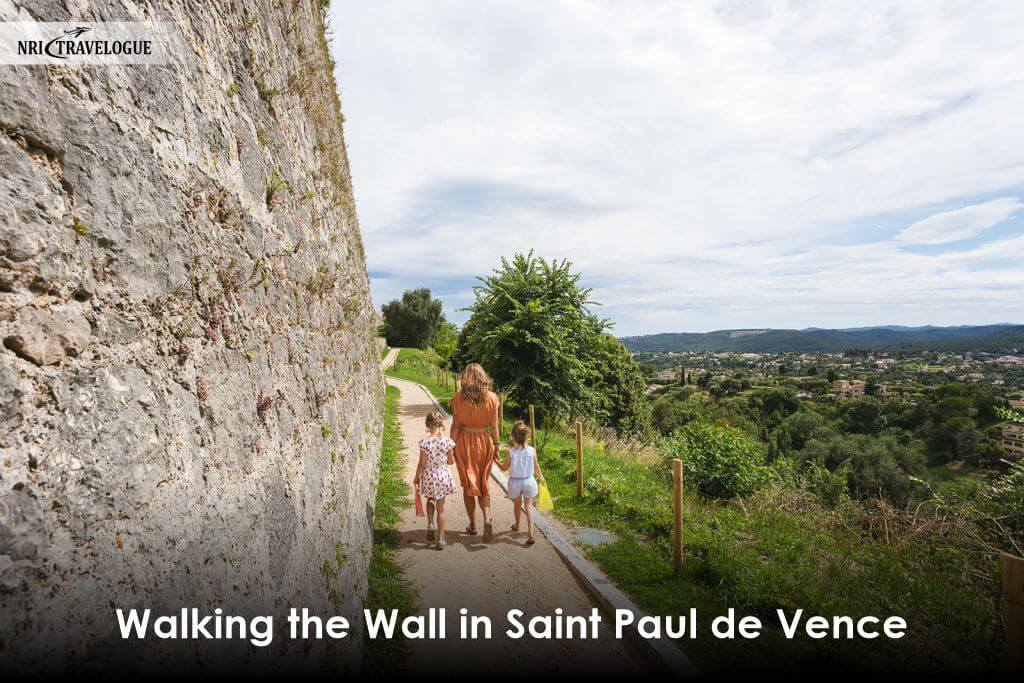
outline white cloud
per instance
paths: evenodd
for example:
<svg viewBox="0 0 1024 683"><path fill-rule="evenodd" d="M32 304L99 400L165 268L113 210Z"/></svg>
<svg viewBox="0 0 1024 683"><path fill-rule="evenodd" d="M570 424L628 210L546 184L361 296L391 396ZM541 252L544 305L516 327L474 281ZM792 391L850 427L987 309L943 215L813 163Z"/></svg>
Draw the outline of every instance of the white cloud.
<svg viewBox="0 0 1024 683"><path fill-rule="evenodd" d="M1024 207L1024 203L1015 197L1004 197L986 202L957 209L938 212L914 223L896 236L898 240L909 243L928 245L941 244L970 238L1010 218L1015 212Z"/></svg>
<svg viewBox="0 0 1024 683"><path fill-rule="evenodd" d="M904 247L980 234L1024 194L1024 130L1016 113L1024 109L1024 45L1016 28L1024 24L1024 2L994 2L801 3L797 2L621 3L583 0L385 2L335 1L332 5L335 50L358 207L378 304L406 288L424 283L443 293L450 308L468 302L474 275L488 272L503 255L531 248L546 256L571 258L622 333L731 327L985 322L1024 318L1024 273L995 250L958 254L906 253Z"/></svg>

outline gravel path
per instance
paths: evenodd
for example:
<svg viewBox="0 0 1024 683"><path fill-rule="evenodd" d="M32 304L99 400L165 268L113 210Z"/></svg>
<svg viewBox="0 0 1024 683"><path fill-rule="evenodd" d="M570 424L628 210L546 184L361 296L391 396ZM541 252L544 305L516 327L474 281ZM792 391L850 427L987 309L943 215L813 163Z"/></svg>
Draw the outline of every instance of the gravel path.
<svg viewBox="0 0 1024 683"><path fill-rule="evenodd" d="M567 615L589 616L596 605L542 534L536 533L537 544L528 548L525 533L511 534L512 505L492 479L492 502L495 536L493 544L484 544L480 537L461 533L469 524L460 493L446 499L448 548L436 551L426 539L425 518L417 518L412 507L405 509L400 524L398 560L419 593L422 615L432 608L447 608L448 635L446 641L411 640L411 672L433 675L483 673L506 675L542 672L574 674L591 673L609 674L641 672L643 668L625 644L610 637L611 627L606 616L598 639L536 640L527 636L517 641L505 636L507 611L518 608L525 612L524 622L537 615L553 615L558 607ZM415 383L389 377L386 381L401 390L400 415L405 461L405 479L411 483L418 453L413 449L424 434L424 417L434 406L428 394ZM470 614L490 616L493 625L492 640L462 640L458 633L459 609L465 607Z"/></svg>

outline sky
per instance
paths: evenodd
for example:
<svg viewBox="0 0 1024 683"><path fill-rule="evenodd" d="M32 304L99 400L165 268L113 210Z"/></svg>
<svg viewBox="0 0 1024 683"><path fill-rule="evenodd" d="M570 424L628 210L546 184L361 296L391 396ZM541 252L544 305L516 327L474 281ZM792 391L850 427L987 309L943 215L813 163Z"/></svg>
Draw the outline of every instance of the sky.
<svg viewBox="0 0 1024 683"><path fill-rule="evenodd" d="M1019 0L954 2L694 1L529 0L333 1L330 22L355 193L376 307L412 288L427 287L444 302L448 318L461 324L478 278L519 250L571 261L617 335L742 328L981 324L1024 321L1024 6Z"/></svg>

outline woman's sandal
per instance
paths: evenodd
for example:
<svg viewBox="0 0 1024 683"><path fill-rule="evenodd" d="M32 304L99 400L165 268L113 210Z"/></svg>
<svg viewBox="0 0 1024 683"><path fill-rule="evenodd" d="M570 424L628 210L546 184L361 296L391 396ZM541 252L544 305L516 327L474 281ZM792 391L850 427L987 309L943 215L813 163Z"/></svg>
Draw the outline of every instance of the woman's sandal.
<svg viewBox="0 0 1024 683"><path fill-rule="evenodd" d="M533 546L536 542L534 537L529 537L526 542L527 547L528 546Z"/></svg>
<svg viewBox="0 0 1024 683"><path fill-rule="evenodd" d="M468 535L474 536L478 533L476 529L472 526L468 526L465 530L464 533Z"/></svg>
<svg viewBox="0 0 1024 683"><path fill-rule="evenodd" d="M511 527L511 532L519 532L519 525L517 524L513 524Z"/></svg>
<svg viewBox="0 0 1024 683"><path fill-rule="evenodd" d="M483 541L486 543L489 543L493 541L493 527L492 523L488 521L484 523Z"/></svg>
<svg viewBox="0 0 1024 683"><path fill-rule="evenodd" d="M446 547L446 541L442 540L440 540L435 543L433 547L438 550L444 550Z"/></svg>

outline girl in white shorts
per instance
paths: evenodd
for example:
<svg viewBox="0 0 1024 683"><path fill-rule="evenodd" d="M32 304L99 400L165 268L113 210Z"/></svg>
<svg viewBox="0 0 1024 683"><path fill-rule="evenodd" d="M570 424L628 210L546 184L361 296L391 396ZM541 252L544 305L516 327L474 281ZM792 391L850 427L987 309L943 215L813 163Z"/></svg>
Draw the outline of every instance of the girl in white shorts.
<svg viewBox="0 0 1024 683"><path fill-rule="evenodd" d="M533 530L532 503L539 491L538 481L544 482L534 448L526 445L530 432L529 428L520 420L513 427L511 433L512 446L499 466L503 471L508 471L508 497L513 499L515 522L512 528L513 532L519 532L521 515L525 507L528 534L527 545L533 545L535 541Z"/></svg>

